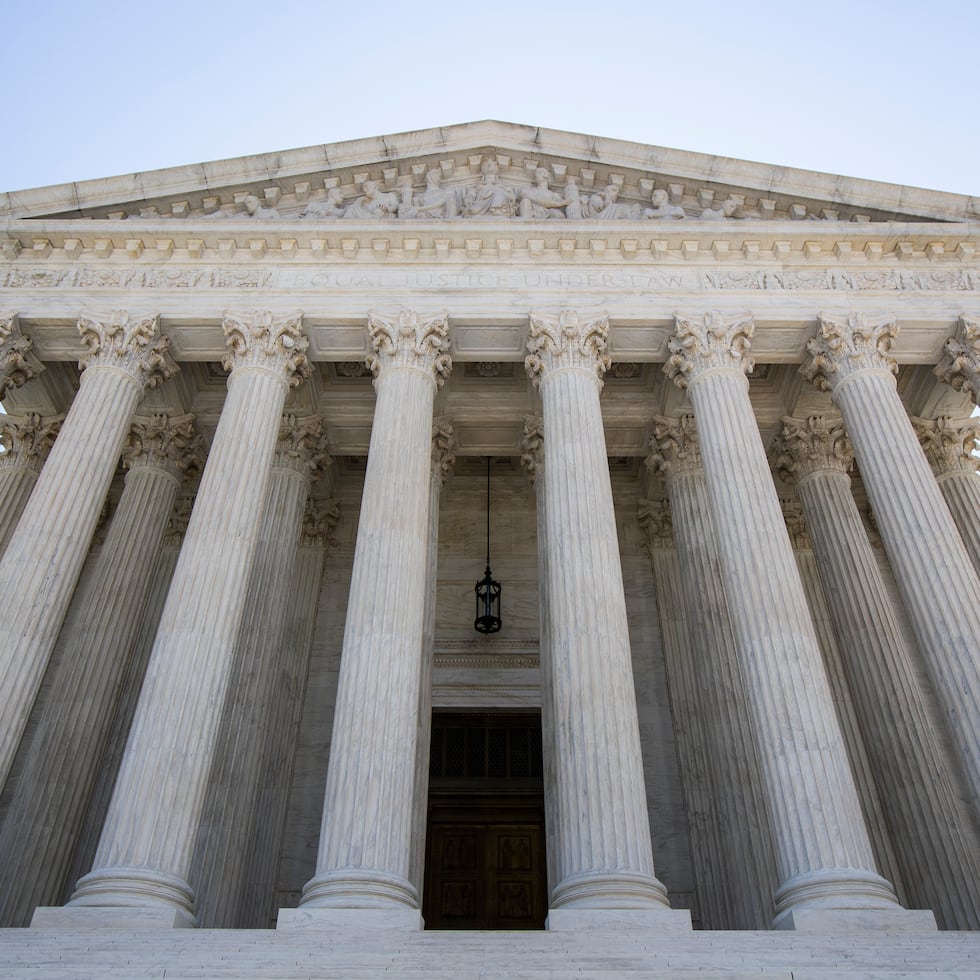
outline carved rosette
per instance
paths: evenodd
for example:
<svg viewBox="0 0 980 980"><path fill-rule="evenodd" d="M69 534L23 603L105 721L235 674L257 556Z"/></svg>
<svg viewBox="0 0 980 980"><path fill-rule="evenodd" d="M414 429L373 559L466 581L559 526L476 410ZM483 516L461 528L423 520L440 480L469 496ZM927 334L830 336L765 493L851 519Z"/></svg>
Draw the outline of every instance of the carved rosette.
<svg viewBox="0 0 980 980"><path fill-rule="evenodd" d="M0 415L0 466L23 467L32 471L36 474L40 472L62 423L64 415L45 418L35 412L20 417L4 415Z"/></svg>
<svg viewBox="0 0 980 980"><path fill-rule="evenodd" d="M433 475L439 480L441 485L445 484L455 464L455 454L456 442L452 419L445 417L434 421L432 429L432 438L431 459Z"/></svg>
<svg viewBox="0 0 980 980"><path fill-rule="evenodd" d="M99 366L114 368L127 374L143 387L153 389L175 375L178 369L169 353L170 339L160 334L157 316L143 317L131 316L127 310L112 311L106 319L83 317L78 321L78 330L88 351L78 362L81 370Z"/></svg>
<svg viewBox="0 0 980 980"><path fill-rule="evenodd" d="M672 549L674 545L672 515L669 501L665 500L654 501L640 500L638 507L638 516L641 528L646 532L649 548L657 550Z"/></svg>
<svg viewBox="0 0 980 980"><path fill-rule="evenodd" d="M368 327L372 352L366 357L366 364L377 380L383 371L392 368L412 368L431 376L438 388L444 384L452 368L449 346L447 313L425 319L416 312L402 309L395 317L387 318L373 312L369 314Z"/></svg>
<svg viewBox="0 0 980 980"><path fill-rule="evenodd" d="M802 504L796 499L781 498L780 504L790 540L794 549L812 549L812 543L806 525Z"/></svg>
<svg viewBox="0 0 980 980"><path fill-rule="evenodd" d="M562 310L556 315L530 313L530 330L525 367L530 379L536 388L546 376L555 370L574 368L593 374L601 386L603 374L609 369L611 361L606 352L608 336L608 317L604 315L593 319L582 319L575 310Z"/></svg>
<svg viewBox="0 0 980 980"><path fill-rule="evenodd" d="M223 368L233 374L242 369L265 370L284 380L291 387L296 387L310 375L310 369L305 353L309 342L302 332L302 314L298 313L277 319L270 311L255 311L245 315L226 314L223 321L225 342L228 349L222 360Z"/></svg>
<svg viewBox="0 0 980 980"><path fill-rule="evenodd" d="M774 469L780 477L790 485L814 473L828 470L846 473L853 467L854 453L840 417L827 417L815 415L804 419L784 418L782 432L774 442L770 456Z"/></svg>
<svg viewBox="0 0 980 980"><path fill-rule="evenodd" d="M171 417L165 414L155 414L147 417L135 416L122 452L122 462L127 471L146 466L163 470L178 480L203 467L205 455L203 440L195 431L193 415Z"/></svg>
<svg viewBox="0 0 980 980"><path fill-rule="evenodd" d="M842 380L863 371L883 371L897 374L897 364L889 353L899 329L895 318L870 318L863 314L851 314L845 322L822 315L818 316L818 334L805 345L811 358L801 367L801 374L821 391L831 391Z"/></svg>
<svg viewBox="0 0 980 980"><path fill-rule="evenodd" d="M21 332L17 315L0 316L0 400L8 389L19 387L45 369L40 361L32 352L33 344L32 340Z"/></svg>
<svg viewBox="0 0 980 980"><path fill-rule="evenodd" d="M316 479L324 469L330 465L332 460L326 450L326 436L323 432L323 422L319 416L298 417L292 414L286 414L282 417L273 464L276 468L291 470L312 481Z"/></svg>
<svg viewBox="0 0 980 980"><path fill-rule="evenodd" d="M972 395L974 401L980 403L980 320L961 315L956 335L945 342L943 357L935 369L935 373L943 382L952 386L955 390Z"/></svg>
<svg viewBox="0 0 980 980"><path fill-rule="evenodd" d="M521 462L533 486L537 483L544 470L544 424L542 416L528 415L525 419L521 442Z"/></svg>
<svg viewBox="0 0 980 980"><path fill-rule="evenodd" d="M662 473L668 481L676 477L702 472L703 467L695 418L691 413L676 419L658 416L653 421L653 436L650 442L651 454L646 460L646 465L656 472Z"/></svg>
<svg viewBox="0 0 980 980"><path fill-rule="evenodd" d="M706 372L725 370L749 374L755 365L749 354L755 324L750 314L726 316L717 311L710 311L699 321L675 315L675 333L668 343L670 355L664 367L664 375L683 390L694 380Z"/></svg>
<svg viewBox="0 0 980 980"><path fill-rule="evenodd" d="M975 473L980 467L980 459L975 455L980 437L980 422L970 419L956 421L946 415L933 420L912 417L912 424L932 469L937 478L956 472Z"/></svg>
<svg viewBox="0 0 980 980"><path fill-rule="evenodd" d="M340 513L339 502L336 498L324 501L315 501L309 498L306 503L302 533L301 546L309 548L318 548L327 546L330 542L330 536L339 519Z"/></svg>

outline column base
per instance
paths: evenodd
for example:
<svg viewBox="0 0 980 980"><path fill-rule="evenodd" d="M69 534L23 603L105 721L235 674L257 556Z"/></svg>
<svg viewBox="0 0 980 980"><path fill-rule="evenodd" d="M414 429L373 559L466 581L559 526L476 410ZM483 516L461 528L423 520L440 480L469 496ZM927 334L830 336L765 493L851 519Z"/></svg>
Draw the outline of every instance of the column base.
<svg viewBox="0 0 980 980"><path fill-rule="evenodd" d="M822 933L826 934L872 932L918 933L937 932L938 928L933 912L928 910L907 910L897 906L894 910L876 909L843 909L797 908L788 910L776 917L772 925L773 930L790 930L807 933Z"/></svg>
<svg viewBox="0 0 980 980"><path fill-rule="evenodd" d="M276 929L286 931L314 930L322 934L337 933L361 928L370 929L387 929L408 932L422 930L424 923L419 910L392 906L386 909L374 908L318 908L305 906L300 908L284 908L279 910Z"/></svg>
<svg viewBox="0 0 980 980"><path fill-rule="evenodd" d="M159 921L169 921L168 916L174 921L191 927L196 926L193 891L183 878L160 871L138 867L114 867L98 869L79 879L74 892L65 909L104 912L160 912Z"/></svg>
<svg viewBox="0 0 980 980"><path fill-rule="evenodd" d="M602 932L655 932L659 934L688 932L692 930L690 910L684 909L659 908L652 907L645 909L617 909L561 908L549 910L545 927L549 931Z"/></svg>
<svg viewBox="0 0 980 980"><path fill-rule="evenodd" d="M196 920L181 910L158 907L102 907L90 906L42 907L35 909L30 925L32 929L67 931L110 930L123 931L150 931L196 927Z"/></svg>
<svg viewBox="0 0 980 980"><path fill-rule="evenodd" d="M891 884L875 872L860 868L832 868L801 874L789 879L777 889L774 896L775 908L775 923L792 910L879 910L888 912L903 911Z"/></svg>
<svg viewBox="0 0 980 980"><path fill-rule="evenodd" d="M414 887L406 878L376 870L343 868L317 874L304 886L299 907L306 909L371 909L384 910L409 908L417 913L419 906L418 895Z"/></svg>
<svg viewBox="0 0 980 980"><path fill-rule="evenodd" d="M670 908L665 887L654 876L633 872L611 871L581 873L564 878L552 891L551 904L553 908L599 909L608 910Z"/></svg>

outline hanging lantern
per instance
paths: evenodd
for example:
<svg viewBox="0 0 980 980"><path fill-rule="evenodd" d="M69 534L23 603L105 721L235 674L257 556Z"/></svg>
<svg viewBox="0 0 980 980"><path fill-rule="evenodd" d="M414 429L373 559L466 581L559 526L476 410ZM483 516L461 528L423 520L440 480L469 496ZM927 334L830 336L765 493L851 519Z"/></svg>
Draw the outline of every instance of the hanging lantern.
<svg viewBox="0 0 980 980"><path fill-rule="evenodd" d="M487 551L485 577L475 585L476 600L476 616L473 627L479 632L486 634L498 632L502 625L500 613L501 584L492 577L490 562L490 456L487 460Z"/></svg>

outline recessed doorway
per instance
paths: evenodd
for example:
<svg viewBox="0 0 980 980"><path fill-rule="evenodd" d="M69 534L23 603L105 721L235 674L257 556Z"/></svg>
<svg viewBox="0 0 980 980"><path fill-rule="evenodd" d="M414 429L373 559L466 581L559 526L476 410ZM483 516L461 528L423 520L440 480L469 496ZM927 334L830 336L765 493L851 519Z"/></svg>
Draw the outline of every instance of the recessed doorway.
<svg viewBox="0 0 980 980"><path fill-rule="evenodd" d="M423 914L427 930L502 930L543 929L547 910L547 893L540 715L536 713L433 713Z"/></svg>

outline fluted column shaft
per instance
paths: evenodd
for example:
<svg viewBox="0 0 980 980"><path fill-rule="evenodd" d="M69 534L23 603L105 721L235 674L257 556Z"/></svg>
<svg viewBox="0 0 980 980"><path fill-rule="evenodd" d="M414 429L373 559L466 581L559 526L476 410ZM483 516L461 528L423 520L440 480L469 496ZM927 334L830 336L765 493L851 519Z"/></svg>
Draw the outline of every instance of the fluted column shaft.
<svg viewBox="0 0 980 980"><path fill-rule="evenodd" d="M327 460L320 418L284 416L266 493L258 545L248 586L248 593L214 761L211 770L191 876L197 899L198 924L207 928L236 928L245 870L245 850L263 762L262 749L265 735L284 703L273 696L283 664L282 634L288 606L288 587L292 578L307 496L313 479Z"/></svg>
<svg viewBox="0 0 980 980"><path fill-rule="evenodd" d="M316 873L303 889L302 907L418 908L419 895L409 879L416 775L416 748L425 610L432 412L437 381L449 372L445 319L423 320L405 310L394 323L373 316L370 323L377 396L359 523L346 621Z"/></svg>
<svg viewBox="0 0 980 980"><path fill-rule="evenodd" d="M806 422L786 419L780 468L791 477L794 472L820 575L844 658L850 690L856 701L864 741L873 760L875 780L912 905L933 909L947 928L974 929L980 926L978 844L952 784L940 743L928 717L911 655L900 631L852 493L846 467L846 448L835 452L834 445L843 439L842 428L814 417Z"/></svg>
<svg viewBox="0 0 980 980"><path fill-rule="evenodd" d="M266 313L244 319L226 318L224 326L230 349L225 365L231 369L227 394L166 603L92 872L80 880L69 905L157 907L173 912L174 922L193 923L193 894L187 880L244 606L283 404L291 380L306 367L298 317L276 322Z"/></svg>
<svg viewBox="0 0 980 980"><path fill-rule="evenodd" d="M748 318L725 319L710 313L701 322L679 318L666 373L687 389L694 409L722 569L749 707L752 712L780 883L775 897L777 918L800 907L896 909L897 903L892 886L874 871L874 860L801 582L750 400L745 372L752 368L746 352L753 325Z"/></svg>
<svg viewBox="0 0 980 980"><path fill-rule="evenodd" d="M920 648L940 700L973 797L973 806L980 808L980 672L977 668L977 653L980 649L980 582L905 411L891 373L894 363L887 352L899 328L893 320L874 321L855 316L845 323L821 317L819 335L808 343L811 358L803 370L808 378L831 393L844 418L880 532Z"/></svg>
<svg viewBox="0 0 980 980"><path fill-rule="evenodd" d="M655 876L645 794L622 573L599 399L600 377L608 361L603 352L608 325L605 320L581 322L576 314L566 310L556 317L532 316L528 371L540 385L547 456L545 491L549 649L551 656L550 686L541 696L549 699L555 737L558 823L560 828L557 880L551 896L552 908L646 908L667 905L666 890Z"/></svg>
<svg viewBox="0 0 980 980"><path fill-rule="evenodd" d="M5 611L0 631L0 688L4 692L0 707L0 784L6 778L88 550L135 409L146 386L154 386L176 370L166 355L168 340L159 337L155 319L131 321L127 314L116 314L106 322L80 320L78 329L93 351L82 362L85 367L77 394L0 563L0 594L18 597Z"/></svg>
<svg viewBox="0 0 980 980"><path fill-rule="evenodd" d="M47 457L63 416L45 419L35 413L24 417L0 416L0 442L4 450L0 457L0 556L2 556L31 494L44 461Z"/></svg>
<svg viewBox="0 0 980 980"><path fill-rule="evenodd" d="M0 837L0 916L7 925L27 925L35 906L57 903L110 735L120 689L148 599L162 541L173 506L181 471L189 465L187 448L193 436L191 419L175 420L174 425L164 418L136 426L130 436L140 447L127 446L125 458L130 468L108 534L78 603L82 613L58 661L45 709L35 734ZM167 432L168 447L161 446L161 430ZM154 453L149 443L154 442L161 448Z"/></svg>

